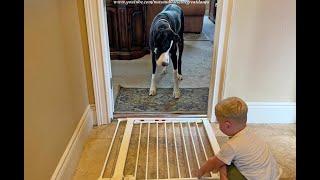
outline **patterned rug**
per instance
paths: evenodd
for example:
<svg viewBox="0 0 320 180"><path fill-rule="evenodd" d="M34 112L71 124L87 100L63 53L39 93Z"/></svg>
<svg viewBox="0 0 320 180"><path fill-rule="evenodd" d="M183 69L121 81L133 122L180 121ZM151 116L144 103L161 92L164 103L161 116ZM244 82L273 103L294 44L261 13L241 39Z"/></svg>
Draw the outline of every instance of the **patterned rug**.
<svg viewBox="0 0 320 180"><path fill-rule="evenodd" d="M148 96L149 90L148 88L126 88L120 87L120 88L115 104L115 113L134 113L138 112L145 113L155 113L153 112L162 113L170 113L207 114L207 106L208 100L209 88L180 88L181 96L178 100L173 97L173 88L157 88L157 95L153 96Z"/></svg>
<svg viewBox="0 0 320 180"><path fill-rule="evenodd" d="M184 40L187 41L210 41L209 37L204 33L203 32L198 34L196 33L184 33Z"/></svg>

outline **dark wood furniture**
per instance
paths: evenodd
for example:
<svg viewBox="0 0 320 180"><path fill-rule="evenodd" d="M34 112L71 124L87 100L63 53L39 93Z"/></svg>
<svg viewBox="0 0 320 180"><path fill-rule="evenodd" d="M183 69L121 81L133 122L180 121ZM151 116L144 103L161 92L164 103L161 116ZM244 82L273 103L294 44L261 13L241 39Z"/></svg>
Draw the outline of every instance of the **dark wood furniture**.
<svg viewBox="0 0 320 180"><path fill-rule="evenodd" d="M210 0L209 11L209 19L214 23L215 23L216 15L216 8L217 0Z"/></svg>
<svg viewBox="0 0 320 180"><path fill-rule="evenodd" d="M148 31L146 28L146 6L142 5L132 4L134 5L119 5L113 4L113 0L107 0L106 6L107 11L108 31L111 60L128 60L140 58L149 53L148 47L147 36Z"/></svg>
<svg viewBox="0 0 320 180"><path fill-rule="evenodd" d="M149 30L153 19L163 8L165 4L144 5L134 4L130 4L126 5L122 4L114 4L112 0L107 0L106 4L108 27L109 42L110 50L111 60L130 60L140 58L149 53ZM186 5L183 4L179 5L183 10L185 15L185 27L185 32L202 33L203 20L205 13L205 4L198 4ZM197 0L190 0L195 1Z"/></svg>

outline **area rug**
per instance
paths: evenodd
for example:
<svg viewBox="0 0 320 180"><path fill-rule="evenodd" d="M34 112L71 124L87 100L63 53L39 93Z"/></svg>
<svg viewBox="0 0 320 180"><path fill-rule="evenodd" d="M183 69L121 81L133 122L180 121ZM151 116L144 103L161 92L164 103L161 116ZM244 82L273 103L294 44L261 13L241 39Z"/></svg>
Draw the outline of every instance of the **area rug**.
<svg viewBox="0 0 320 180"><path fill-rule="evenodd" d="M209 37L204 33L203 32L198 34L196 33L184 33L184 40L187 41L210 41Z"/></svg>
<svg viewBox="0 0 320 180"><path fill-rule="evenodd" d="M157 95L153 96L148 96L149 90L148 88L128 88L120 87L120 88L115 104L115 113L138 113L136 112L145 113L177 113L200 114L207 114L207 109L209 88L180 88L181 96L178 100L173 97L173 88L157 88Z"/></svg>

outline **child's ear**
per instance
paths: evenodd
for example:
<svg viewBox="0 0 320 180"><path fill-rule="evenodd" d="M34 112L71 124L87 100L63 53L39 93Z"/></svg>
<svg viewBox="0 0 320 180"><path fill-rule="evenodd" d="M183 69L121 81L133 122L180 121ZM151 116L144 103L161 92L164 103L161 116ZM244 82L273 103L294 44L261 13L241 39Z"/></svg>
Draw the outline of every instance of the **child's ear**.
<svg viewBox="0 0 320 180"><path fill-rule="evenodd" d="M225 120L226 127L229 128L232 126L231 122L227 120L226 122Z"/></svg>

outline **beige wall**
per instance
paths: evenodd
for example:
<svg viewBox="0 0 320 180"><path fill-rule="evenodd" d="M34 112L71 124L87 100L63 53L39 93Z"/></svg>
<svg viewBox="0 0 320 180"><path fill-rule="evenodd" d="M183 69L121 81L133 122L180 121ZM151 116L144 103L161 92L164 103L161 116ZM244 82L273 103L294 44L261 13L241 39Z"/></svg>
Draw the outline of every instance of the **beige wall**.
<svg viewBox="0 0 320 180"><path fill-rule="evenodd" d="M88 95L84 53L82 43L77 2L70 0L26 0L24 10L25 35L24 74L25 91L24 89L25 100L24 104L25 108L25 124L24 131L25 149L24 153L25 157L25 180L42 180L49 179L54 171L85 109L89 104Z"/></svg>
<svg viewBox="0 0 320 180"><path fill-rule="evenodd" d="M296 1L292 0L233 0L233 5L232 24L230 28L230 35L227 59L227 69L225 85L224 97L234 96L238 96L250 102L295 102L296 88L296 25L295 21L296 17Z"/></svg>

